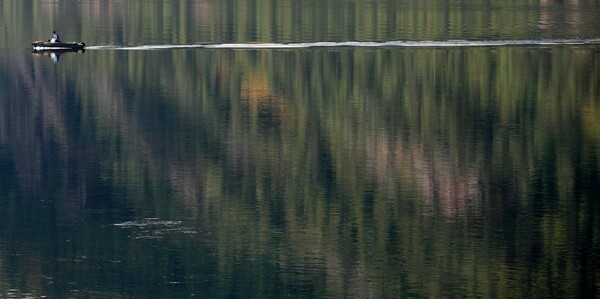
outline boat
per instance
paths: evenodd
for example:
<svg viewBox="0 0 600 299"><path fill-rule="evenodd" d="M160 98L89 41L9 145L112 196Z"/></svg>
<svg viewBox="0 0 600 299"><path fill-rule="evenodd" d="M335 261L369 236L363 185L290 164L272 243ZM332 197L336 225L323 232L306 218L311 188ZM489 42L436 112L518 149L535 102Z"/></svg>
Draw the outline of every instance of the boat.
<svg viewBox="0 0 600 299"><path fill-rule="evenodd" d="M54 42L48 41L36 41L31 43L35 51L72 51L83 50L85 46L85 42L66 42L58 41Z"/></svg>

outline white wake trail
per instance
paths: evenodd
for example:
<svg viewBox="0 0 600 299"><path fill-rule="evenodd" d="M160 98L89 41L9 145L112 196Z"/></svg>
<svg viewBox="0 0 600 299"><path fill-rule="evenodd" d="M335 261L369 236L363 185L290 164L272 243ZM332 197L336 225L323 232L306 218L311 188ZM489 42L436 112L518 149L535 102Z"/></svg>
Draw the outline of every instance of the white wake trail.
<svg viewBox="0 0 600 299"><path fill-rule="evenodd" d="M459 40L437 41L395 41L373 42L347 41L349 42L318 42L296 43L231 43L209 44L149 45L144 45L122 46L117 45L97 46L89 46L85 48L88 50L127 50L131 51L152 50L191 49L197 48L206 49L285 49L308 48L330 48L339 47L362 48L406 47L442 48L449 47L484 47L507 46L549 46L572 45L591 45L600 44L600 38L596 39L557 39L535 40Z"/></svg>

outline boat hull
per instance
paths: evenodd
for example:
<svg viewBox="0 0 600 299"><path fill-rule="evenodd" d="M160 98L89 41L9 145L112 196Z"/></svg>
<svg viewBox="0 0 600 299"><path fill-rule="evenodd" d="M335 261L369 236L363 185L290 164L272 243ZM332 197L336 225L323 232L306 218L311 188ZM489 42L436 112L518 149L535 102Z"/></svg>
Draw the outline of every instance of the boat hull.
<svg viewBox="0 0 600 299"><path fill-rule="evenodd" d="M70 50L83 50L86 44L82 42L55 42L41 41L31 42L33 49L38 51L42 51L47 50L45 51Z"/></svg>

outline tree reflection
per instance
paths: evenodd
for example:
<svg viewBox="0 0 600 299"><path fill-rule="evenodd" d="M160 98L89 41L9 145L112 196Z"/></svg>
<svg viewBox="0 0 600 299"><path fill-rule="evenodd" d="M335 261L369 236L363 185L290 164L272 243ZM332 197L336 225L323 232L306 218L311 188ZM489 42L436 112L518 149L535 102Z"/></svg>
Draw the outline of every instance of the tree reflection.
<svg viewBox="0 0 600 299"><path fill-rule="evenodd" d="M592 270L597 263L598 207L600 128L599 62L595 46L565 46L561 47L524 47L253 50L93 51L72 64L62 60L59 68L49 68L38 59L18 54L1 62L5 80L0 81L0 192L1 208L0 277L15 277L0 281L59 297L74 285L84 286L109 297L169 297L169 291L217 297L240 295L262 297L301 294L311 297L480 297L583 296L597 292L598 279ZM112 44L149 42L182 43L222 39L226 41L351 40L386 40L390 37L475 36L482 27L503 35L524 23L536 23L538 12L501 10L487 18L486 2L473 2L467 12L446 3L420 2L390 8L387 2L372 2L372 14L358 20L357 30L346 30L361 7L355 2L343 3L338 11L334 0L324 12L289 0L263 6L250 2L175 1L165 4L160 14L154 14L157 3L108 1L75 4L71 9L100 22L105 8L115 20L100 39ZM111 224L147 218L183 221L198 234L162 238L159 244L137 240ZM15 23L11 13L33 3L8 1L0 4L7 23ZM477 20L490 20L489 26L462 26L463 16L473 14ZM118 9L126 4L139 13L128 18ZM53 10L63 4L42 3L41 10ZM327 20L324 30L313 23L319 18ZM241 10L246 20L230 22ZM168 290L164 284L175 281L181 284ZM449 26L429 25L429 20L437 20ZM398 35L390 34L399 28L410 28ZM143 288L130 287L141 280Z"/></svg>

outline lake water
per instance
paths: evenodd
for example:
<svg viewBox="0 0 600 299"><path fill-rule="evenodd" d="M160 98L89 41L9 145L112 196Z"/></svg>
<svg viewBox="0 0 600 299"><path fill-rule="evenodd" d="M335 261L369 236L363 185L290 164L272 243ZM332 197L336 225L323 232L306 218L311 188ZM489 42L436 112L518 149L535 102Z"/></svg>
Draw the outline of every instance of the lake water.
<svg viewBox="0 0 600 299"><path fill-rule="evenodd" d="M467 298L598 297L600 292L600 48L600 1L405 1L180 0L70 1L0 0L0 141L0 298ZM67 41L85 41L89 49L78 53L31 53L30 41L50 38L53 28Z"/></svg>

